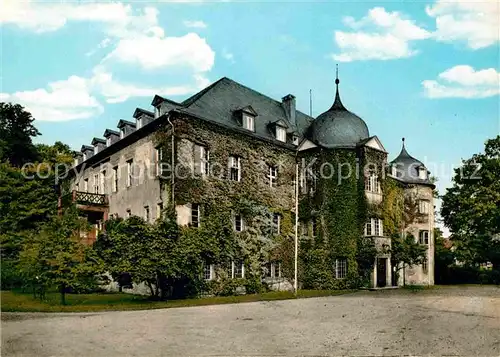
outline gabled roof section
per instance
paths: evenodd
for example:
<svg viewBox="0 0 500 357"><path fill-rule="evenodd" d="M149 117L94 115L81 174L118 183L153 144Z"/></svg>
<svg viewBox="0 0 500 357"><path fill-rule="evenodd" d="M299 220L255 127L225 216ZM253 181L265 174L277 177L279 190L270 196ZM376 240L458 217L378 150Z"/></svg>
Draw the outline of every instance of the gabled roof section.
<svg viewBox="0 0 500 357"><path fill-rule="evenodd" d="M118 128L121 128L125 126L130 126L135 128L136 124L133 122L132 122L122 119L121 118L117 125Z"/></svg>
<svg viewBox="0 0 500 357"><path fill-rule="evenodd" d="M86 145L82 145L80 152L81 150L81 152L88 151L92 151L93 153L94 148L92 146Z"/></svg>
<svg viewBox="0 0 500 357"><path fill-rule="evenodd" d="M255 121L255 132L248 134L258 137L278 142L277 140L268 129L268 124L282 120L291 128L297 131L301 137L314 119L299 111L296 111L296 121L297 125L289 122L281 101L277 101L254 90L238 83L226 77L223 77L208 87L182 102L183 108L177 109L181 113L190 114L198 118L206 118L214 122L230 128L239 129L240 127L234 119L234 112L246 107L251 107L254 112L258 114L260 119Z"/></svg>
<svg viewBox="0 0 500 357"><path fill-rule="evenodd" d="M297 149L298 151L302 151L318 147L315 143L306 138L302 140Z"/></svg>
<svg viewBox="0 0 500 357"><path fill-rule="evenodd" d="M102 144L106 144L106 141L104 139L100 138L98 138L94 137L91 143L91 145L95 145L100 143Z"/></svg>
<svg viewBox="0 0 500 357"><path fill-rule="evenodd" d="M103 135L103 137L107 138L108 137L111 135L115 135L118 136L121 134L118 132L110 129L106 129Z"/></svg>
<svg viewBox="0 0 500 357"><path fill-rule="evenodd" d="M270 125L275 126L280 126L286 128L287 130L290 126L289 127L289 122L287 120L279 119L271 123L270 124Z"/></svg>
<svg viewBox="0 0 500 357"><path fill-rule="evenodd" d="M361 140L358 144L358 146L365 146L370 147L376 150L381 151L385 153L387 153L387 152L381 142L377 136L371 136L371 137Z"/></svg>
<svg viewBox="0 0 500 357"><path fill-rule="evenodd" d="M158 95L155 95L152 101L151 105L155 107L159 105L159 104L163 102L167 102L177 106L180 106L181 104L167 98L162 97ZM139 109L141 108L136 108Z"/></svg>
<svg viewBox="0 0 500 357"><path fill-rule="evenodd" d="M243 112L249 114L253 116L257 116L258 115L256 111L253 109L251 105L247 105L249 106L246 106L236 110L236 112Z"/></svg>
<svg viewBox="0 0 500 357"><path fill-rule="evenodd" d="M154 117L154 113L144 109L140 108L136 108L133 115L133 118L137 118L142 115L145 115L150 117Z"/></svg>

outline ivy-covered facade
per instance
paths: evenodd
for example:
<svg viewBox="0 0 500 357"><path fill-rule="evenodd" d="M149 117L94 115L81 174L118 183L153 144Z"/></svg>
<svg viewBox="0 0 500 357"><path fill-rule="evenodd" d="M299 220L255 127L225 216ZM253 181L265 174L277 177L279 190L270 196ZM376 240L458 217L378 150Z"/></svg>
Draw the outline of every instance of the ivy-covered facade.
<svg viewBox="0 0 500 357"><path fill-rule="evenodd" d="M296 231L298 244L298 286L303 288L326 289L352 288L361 286L382 287L402 283L391 265L391 236L405 231L420 232L424 226L411 223L404 224L404 197L410 195L420 201L424 196L428 203L427 240L422 236L422 244L427 244L432 257L432 186L427 178L411 182L406 174L398 175L397 161L388 165L387 153L379 139L370 135L366 123L342 105L338 87L333 106L315 119L295 109L295 97L288 95L276 101L227 78L223 78L181 103L157 96L153 99L154 113L138 109L134 115L136 123L121 121L120 132L108 131L113 137L104 148L100 139L93 142L99 146L92 156L76 162L73 190L81 191L83 183L95 178L100 180L96 193L108 196L106 215L126 217L137 214L152 223L166 207L174 207L181 234L194 235L202 242L216 246L207 247L202 272L208 291L215 292L223 288L221 281L255 291L265 284L274 289L292 289L294 277L294 245ZM404 272L413 284L433 284L430 278L433 262L429 260L426 269L415 267ZM417 161L417 170L422 179L421 163ZM103 171L112 175L99 177ZM82 154L90 149L84 146Z"/></svg>

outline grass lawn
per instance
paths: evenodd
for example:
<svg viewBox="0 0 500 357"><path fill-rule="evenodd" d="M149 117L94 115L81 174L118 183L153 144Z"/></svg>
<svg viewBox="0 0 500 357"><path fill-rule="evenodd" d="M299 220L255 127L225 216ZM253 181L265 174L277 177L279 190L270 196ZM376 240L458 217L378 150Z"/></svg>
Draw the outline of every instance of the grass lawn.
<svg viewBox="0 0 500 357"><path fill-rule="evenodd" d="M236 296L220 297L208 297L192 299L161 301L149 301L147 297L122 293L80 294L66 294L66 301L67 305L60 305L60 295L57 293L47 293L44 302L33 298L32 294L8 291L1 291L0 295L2 312L84 312L107 311L132 310L167 308L235 303L278 300L292 299L296 298L292 292L270 292L259 294L252 294ZM297 298L304 298L337 295L350 293L355 290L299 290Z"/></svg>

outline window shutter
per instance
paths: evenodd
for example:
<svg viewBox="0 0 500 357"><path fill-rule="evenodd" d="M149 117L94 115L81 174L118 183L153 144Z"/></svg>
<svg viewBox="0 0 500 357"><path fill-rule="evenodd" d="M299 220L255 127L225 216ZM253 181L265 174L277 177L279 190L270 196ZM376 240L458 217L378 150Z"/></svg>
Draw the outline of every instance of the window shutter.
<svg viewBox="0 0 500 357"><path fill-rule="evenodd" d="M380 218L379 221L379 226L380 232L380 236L383 236L383 222Z"/></svg>

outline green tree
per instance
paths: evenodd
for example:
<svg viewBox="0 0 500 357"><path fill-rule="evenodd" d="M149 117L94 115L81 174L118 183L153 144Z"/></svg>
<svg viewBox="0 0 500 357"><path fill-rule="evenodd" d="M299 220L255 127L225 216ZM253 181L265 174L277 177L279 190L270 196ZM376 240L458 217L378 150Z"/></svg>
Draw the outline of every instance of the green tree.
<svg viewBox="0 0 500 357"><path fill-rule="evenodd" d="M58 287L61 297L61 304L66 304L65 296L68 288L77 289L87 289L93 287L96 281L96 274L100 272L102 266L90 247L81 243L80 233L88 231L88 226L85 220L80 219L74 209L70 209L60 216L55 216L38 231L25 240L19 258L19 269L26 282L34 287L38 287L42 292L51 287Z"/></svg>
<svg viewBox="0 0 500 357"><path fill-rule="evenodd" d="M152 297L158 297L165 294L163 290L167 289L167 279L177 275L176 263L171 252L175 249L175 243L178 238L177 224L173 219L167 218L154 225L147 224L141 217L133 216L125 220L119 218L106 221L106 230L97 240L94 247L114 280L120 282L120 277L124 274L129 274L133 282L137 284L144 283L148 286Z"/></svg>
<svg viewBox="0 0 500 357"><path fill-rule="evenodd" d="M30 162L34 162L38 160L38 153L32 142L32 138L41 135L33 124L34 119L30 113L24 110L22 106L18 104L0 102L0 161L9 161L13 166L20 167L25 163Z"/></svg>
<svg viewBox="0 0 500 357"><path fill-rule="evenodd" d="M437 284L441 284L447 281L450 266L454 264L455 260L455 256L449 244L447 244L442 234L443 232L438 228L434 228L434 245L435 249L434 253L435 275L435 281Z"/></svg>
<svg viewBox="0 0 500 357"><path fill-rule="evenodd" d="M452 233L451 238L456 249L455 253L458 260L470 265L475 265L482 263L491 262L496 270L500 269L500 136L486 141L484 153L475 154L470 158L463 161L461 167L455 169L452 187L448 189L442 199L441 214L445 224Z"/></svg>
<svg viewBox="0 0 500 357"><path fill-rule="evenodd" d="M409 234L394 234L391 238L391 247L390 251L391 255L391 263L396 276L397 278L400 270L404 269L404 267L411 267L415 265L419 265L426 261L427 246L418 243L413 235ZM405 281L403 281L403 285L405 285Z"/></svg>

